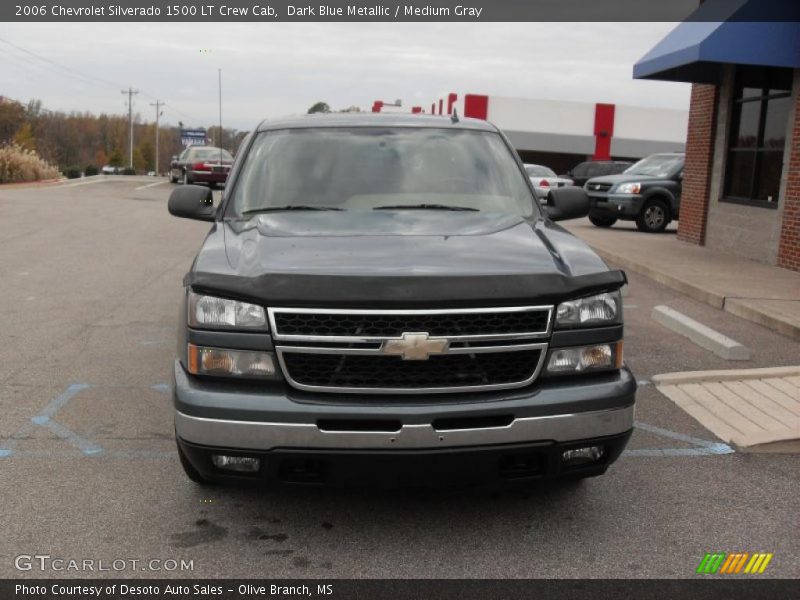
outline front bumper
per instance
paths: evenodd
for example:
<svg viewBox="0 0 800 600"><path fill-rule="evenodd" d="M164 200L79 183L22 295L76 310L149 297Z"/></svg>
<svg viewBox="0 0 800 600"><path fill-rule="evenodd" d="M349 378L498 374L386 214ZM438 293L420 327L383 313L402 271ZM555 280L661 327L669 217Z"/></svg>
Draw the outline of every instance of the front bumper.
<svg viewBox="0 0 800 600"><path fill-rule="evenodd" d="M283 386L266 388L202 379L188 375L177 360L174 367L175 430L182 452L198 471L210 479L254 479L248 476L226 475L212 467L211 454L236 454L262 457L261 478L291 481L294 474L286 475L284 464L327 464L317 475L327 483L364 472L364 463L372 463L387 474L414 473L396 463L423 464L429 459L449 466L446 470L454 475L479 458L494 466L495 476L501 463L519 461L524 454L535 464L528 469L530 476L553 477L562 475L557 458L565 448L598 443L607 448L603 460L585 467L591 475L602 472L621 454L633 426L636 383L627 367L618 372L570 378L542 378L527 388L489 393L423 397L344 397L338 394L308 394Z"/></svg>
<svg viewBox="0 0 800 600"><path fill-rule="evenodd" d="M613 215L619 218L627 218L632 219L639 215L643 201L643 196L636 194L615 194L611 194L597 195L589 194L590 208L590 212Z"/></svg>

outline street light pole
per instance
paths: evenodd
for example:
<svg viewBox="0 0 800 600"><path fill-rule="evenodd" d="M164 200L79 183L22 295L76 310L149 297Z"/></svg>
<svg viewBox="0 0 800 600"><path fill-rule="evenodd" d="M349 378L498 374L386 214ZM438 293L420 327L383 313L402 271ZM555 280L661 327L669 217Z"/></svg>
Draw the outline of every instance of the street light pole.
<svg viewBox="0 0 800 600"><path fill-rule="evenodd" d="M223 157L223 149L222 151L223 143L222 114L222 74L221 76L222 69L219 67L218 72L219 104L219 144L220 152L219 161L222 165Z"/></svg>
<svg viewBox="0 0 800 600"><path fill-rule="evenodd" d="M161 108L166 104L157 99L155 103L151 103L150 106L155 106L156 110L155 133L155 166L154 171L158 177L159 173L159 119L161 112Z"/></svg>
<svg viewBox="0 0 800 600"><path fill-rule="evenodd" d="M127 90L122 90L121 93L128 95L129 121L129 168L133 170L133 162L132 158L133 146L133 132L132 109L132 97L140 92L137 90L133 90L130 86Z"/></svg>

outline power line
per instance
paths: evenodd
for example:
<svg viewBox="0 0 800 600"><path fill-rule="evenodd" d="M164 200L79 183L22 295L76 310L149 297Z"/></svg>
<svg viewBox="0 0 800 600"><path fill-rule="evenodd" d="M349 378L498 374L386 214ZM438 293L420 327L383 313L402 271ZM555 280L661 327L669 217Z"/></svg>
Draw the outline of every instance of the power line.
<svg viewBox="0 0 800 600"><path fill-rule="evenodd" d="M89 83L98 82L115 88L124 87L123 84L99 77L86 74L74 68L63 65L44 56L22 47L3 38L0 38L0 42L37 59L47 64L44 65L35 62L21 56L11 55L16 58L34 66L45 68L49 67L50 71L65 76L77 77ZM179 110L172 105L171 110L189 120L198 123L202 121L195 117ZM154 100L159 100L156 96L142 90L142 95Z"/></svg>

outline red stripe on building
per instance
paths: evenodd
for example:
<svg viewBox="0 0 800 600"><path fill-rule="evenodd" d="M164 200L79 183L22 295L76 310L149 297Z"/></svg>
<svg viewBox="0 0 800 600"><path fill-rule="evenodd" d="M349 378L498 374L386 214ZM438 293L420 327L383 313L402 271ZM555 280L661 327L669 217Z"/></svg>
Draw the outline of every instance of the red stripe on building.
<svg viewBox="0 0 800 600"><path fill-rule="evenodd" d="M443 99L439 99L438 108L438 114L441 115L443 111Z"/></svg>
<svg viewBox="0 0 800 600"><path fill-rule="evenodd" d="M453 107L458 97L456 93L449 93L448 97L447 114L452 114L453 110Z"/></svg>
<svg viewBox="0 0 800 600"><path fill-rule="evenodd" d="M594 135L596 139L593 160L610 160L611 156L611 141L613 134L615 111L615 105L596 103L595 110Z"/></svg>
<svg viewBox="0 0 800 600"><path fill-rule="evenodd" d="M467 117L486 120L488 116L489 96L483 95L467 94L464 98L464 116Z"/></svg>

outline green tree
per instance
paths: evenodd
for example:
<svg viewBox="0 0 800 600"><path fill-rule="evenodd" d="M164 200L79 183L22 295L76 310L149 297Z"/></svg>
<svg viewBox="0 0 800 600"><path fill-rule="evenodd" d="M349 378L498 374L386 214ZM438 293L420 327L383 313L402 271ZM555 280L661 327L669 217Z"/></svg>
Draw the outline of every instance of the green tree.
<svg viewBox="0 0 800 600"><path fill-rule="evenodd" d="M330 107L326 102L319 101L312 105L308 110L307 114L322 113L330 113L331 111Z"/></svg>
<svg viewBox="0 0 800 600"><path fill-rule="evenodd" d="M110 155L108 162L110 166L121 167L123 164L123 158L121 153L118 148L114 148L114 149Z"/></svg>

